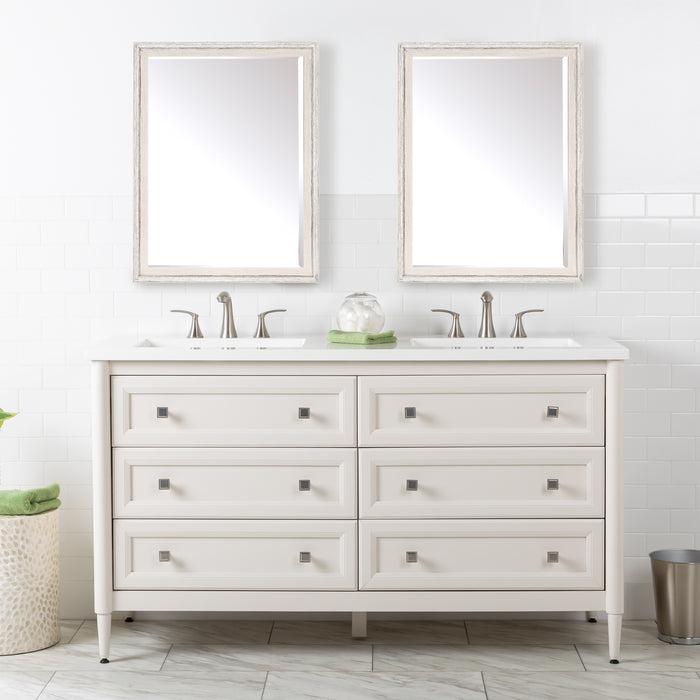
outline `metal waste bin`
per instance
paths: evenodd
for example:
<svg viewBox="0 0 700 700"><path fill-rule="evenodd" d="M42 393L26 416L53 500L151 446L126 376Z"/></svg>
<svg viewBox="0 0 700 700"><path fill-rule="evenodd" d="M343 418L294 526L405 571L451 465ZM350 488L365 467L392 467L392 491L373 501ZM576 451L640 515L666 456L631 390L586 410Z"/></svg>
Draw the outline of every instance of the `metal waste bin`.
<svg viewBox="0 0 700 700"><path fill-rule="evenodd" d="M650 553L656 609L656 620L659 639L668 643L689 645L700 644L700 550L682 549L657 550Z"/></svg>

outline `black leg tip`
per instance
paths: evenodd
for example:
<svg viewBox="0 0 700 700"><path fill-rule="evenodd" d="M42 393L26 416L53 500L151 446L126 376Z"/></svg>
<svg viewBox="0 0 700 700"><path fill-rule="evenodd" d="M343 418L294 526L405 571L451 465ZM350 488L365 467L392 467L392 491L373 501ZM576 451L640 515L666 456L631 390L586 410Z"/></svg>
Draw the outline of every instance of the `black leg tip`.
<svg viewBox="0 0 700 700"><path fill-rule="evenodd" d="M123 620L127 623L129 623L133 622L133 617L128 617Z"/></svg>
<svg viewBox="0 0 700 700"><path fill-rule="evenodd" d="M610 662L612 664L619 664L619 660L617 659L611 659Z"/></svg>
<svg viewBox="0 0 700 700"><path fill-rule="evenodd" d="M109 663L109 659L105 658L101 658L103 659L100 659L100 663L103 664Z"/></svg>
<svg viewBox="0 0 700 700"><path fill-rule="evenodd" d="M590 623L596 623L597 621L598 620L594 617L592 617L588 619L589 624Z"/></svg>

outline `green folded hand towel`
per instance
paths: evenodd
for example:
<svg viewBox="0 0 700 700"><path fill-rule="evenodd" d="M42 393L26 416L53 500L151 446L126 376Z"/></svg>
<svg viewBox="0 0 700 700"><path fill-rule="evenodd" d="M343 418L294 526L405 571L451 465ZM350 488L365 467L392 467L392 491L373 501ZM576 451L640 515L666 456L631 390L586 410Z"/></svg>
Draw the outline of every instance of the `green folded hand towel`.
<svg viewBox="0 0 700 700"><path fill-rule="evenodd" d="M57 508L62 504L58 497L60 490L59 484L52 484L48 486L26 490L10 490L0 491L0 515L33 515Z"/></svg>
<svg viewBox="0 0 700 700"><path fill-rule="evenodd" d="M359 344L366 345L388 343L396 342L397 339L393 330L376 334L372 334L360 332L348 332L337 330L330 330L327 335L327 341L333 343Z"/></svg>

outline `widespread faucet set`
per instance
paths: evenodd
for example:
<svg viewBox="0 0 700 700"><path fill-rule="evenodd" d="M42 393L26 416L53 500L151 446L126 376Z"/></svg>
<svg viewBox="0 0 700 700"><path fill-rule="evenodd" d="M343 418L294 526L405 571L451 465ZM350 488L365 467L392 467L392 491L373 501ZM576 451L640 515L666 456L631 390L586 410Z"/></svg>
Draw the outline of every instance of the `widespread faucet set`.
<svg viewBox="0 0 700 700"><path fill-rule="evenodd" d="M232 304L230 293L223 291L217 295L217 301L223 304L223 309L222 324L220 334L220 338L236 338L238 337L234 322ZM172 309L171 312L188 314L191 318L191 323L187 338L204 338L203 334L199 325L199 315L192 311L177 309ZM265 322L265 318L269 313L285 312L287 309L273 309L258 314L258 320L254 338L270 338Z"/></svg>
<svg viewBox="0 0 700 700"><path fill-rule="evenodd" d="M478 334L478 338L495 338L496 334L494 329L491 304L493 300L493 295L485 290L481 296L482 306L481 322ZM432 309L433 312L442 312L452 315L452 323L448 335L449 338L463 338L464 336L460 323L458 313L447 309ZM515 324L509 337L522 338L527 337L523 326L522 317L525 313L539 312L543 312L543 309L530 309L519 312L515 314Z"/></svg>

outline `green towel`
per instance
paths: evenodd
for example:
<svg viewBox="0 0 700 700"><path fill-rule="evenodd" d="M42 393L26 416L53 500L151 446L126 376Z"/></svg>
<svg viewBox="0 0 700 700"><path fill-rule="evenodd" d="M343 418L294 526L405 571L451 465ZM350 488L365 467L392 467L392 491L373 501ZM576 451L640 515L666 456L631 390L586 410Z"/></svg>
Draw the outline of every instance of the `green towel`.
<svg viewBox="0 0 700 700"><path fill-rule="evenodd" d="M57 508L62 504L58 497L60 490L59 484L52 484L48 486L26 490L10 490L0 491L0 515L33 515Z"/></svg>
<svg viewBox="0 0 700 700"><path fill-rule="evenodd" d="M327 335L327 341L333 343L359 344L364 345L388 343L396 342L397 339L393 330L376 334L372 334L360 332L348 332L337 330L330 330Z"/></svg>

